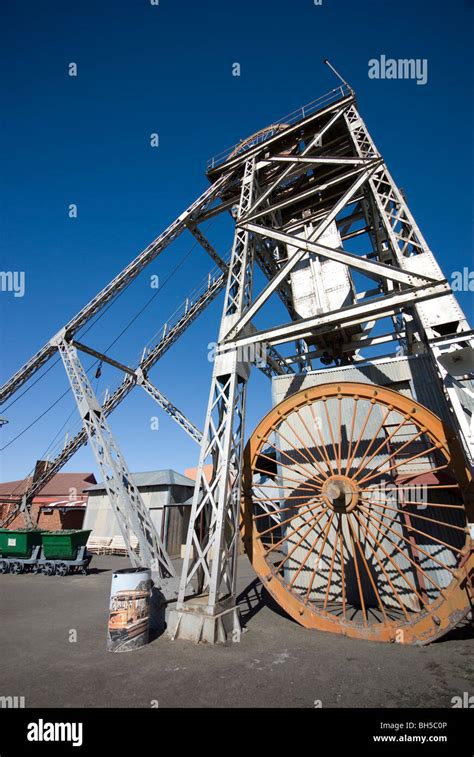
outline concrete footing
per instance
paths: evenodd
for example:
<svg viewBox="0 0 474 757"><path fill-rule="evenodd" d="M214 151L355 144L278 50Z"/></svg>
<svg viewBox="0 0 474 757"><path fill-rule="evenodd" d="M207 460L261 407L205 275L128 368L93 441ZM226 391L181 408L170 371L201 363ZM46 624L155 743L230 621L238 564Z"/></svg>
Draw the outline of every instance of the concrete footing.
<svg viewBox="0 0 474 757"><path fill-rule="evenodd" d="M235 604L221 603L212 608L208 606L208 596L199 596L187 601L170 611L169 616L167 633L171 640L183 639L199 643L207 643L211 644L224 643L228 640L236 642L240 640L240 636L242 632L238 609Z"/></svg>

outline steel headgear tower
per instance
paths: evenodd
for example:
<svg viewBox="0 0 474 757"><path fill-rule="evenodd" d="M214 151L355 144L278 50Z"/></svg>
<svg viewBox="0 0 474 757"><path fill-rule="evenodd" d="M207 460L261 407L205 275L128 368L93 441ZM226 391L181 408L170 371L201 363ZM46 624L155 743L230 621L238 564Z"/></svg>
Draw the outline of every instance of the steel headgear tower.
<svg viewBox="0 0 474 757"><path fill-rule="evenodd" d="M207 173L212 186L55 336L0 390L4 402L59 350L83 420L83 428L33 482L6 522L22 508L28 517L30 499L89 438L132 558L130 534L138 536L142 561L153 568L168 598L176 597L177 578L105 419L136 384L140 386L202 446L177 604L169 622L171 637L217 642L240 630L236 593L236 570L241 524L246 550L265 586L291 615L304 625L370 639L415 642L431 641L457 623L469 610L472 563L468 523L472 518L473 409L473 338L468 323L360 116L353 92L345 82L331 93L264 129L210 162ZM186 229L219 266L202 292L192 298L134 370L79 342L75 334ZM203 434L149 380L148 371L225 286L225 297ZM272 381L274 405L244 446L246 391L251 367L254 362ZM111 364L126 374L121 384L101 407L79 362L78 349ZM229 211L236 222L230 262L223 259L199 229L204 221ZM285 305L287 319L275 325L275 296ZM253 283L257 265L267 281L259 293ZM392 344L398 349L390 356L373 353ZM265 327L255 325L261 311L266 313ZM205 473L209 461L213 464L210 480Z"/></svg>

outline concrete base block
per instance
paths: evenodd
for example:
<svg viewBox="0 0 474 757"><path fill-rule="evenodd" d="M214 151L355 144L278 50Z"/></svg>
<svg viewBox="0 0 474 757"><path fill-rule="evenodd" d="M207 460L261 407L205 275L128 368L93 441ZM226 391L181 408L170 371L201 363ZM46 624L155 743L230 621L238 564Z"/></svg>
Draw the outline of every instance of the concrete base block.
<svg viewBox="0 0 474 757"><path fill-rule="evenodd" d="M219 605L211 611L207 604L207 597L197 597L170 611L167 632L171 640L183 639L199 643L206 643L211 644L224 643L228 640L239 641L242 630L237 606Z"/></svg>

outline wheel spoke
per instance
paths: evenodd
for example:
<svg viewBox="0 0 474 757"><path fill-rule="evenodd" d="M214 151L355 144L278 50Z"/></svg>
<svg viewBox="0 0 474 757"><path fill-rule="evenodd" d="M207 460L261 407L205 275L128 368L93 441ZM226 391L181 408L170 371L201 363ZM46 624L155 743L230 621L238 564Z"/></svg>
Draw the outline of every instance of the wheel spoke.
<svg viewBox="0 0 474 757"><path fill-rule="evenodd" d="M413 456L407 460L403 460L399 462L385 470L381 471L377 474L367 476L359 480L358 484L363 483L386 474L390 471L392 471L398 468L402 465L406 465L423 456L428 455L432 451L434 451L438 448L434 445L432 447L422 451L416 455ZM445 465L444 466L430 469L431 473L437 470L442 470L447 468L449 466Z"/></svg>
<svg viewBox="0 0 474 757"><path fill-rule="evenodd" d="M332 579L333 572L334 568L334 564L337 550L337 541L338 543L337 534L336 530L336 536L334 540L334 544L332 552L332 556L329 575L327 581L327 585L325 597L323 607L324 611L326 609L329 596ZM340 527L340 515L339 520L338 527Z"/></svg>
<svg viewBox="0 0 474 757"><path fill-rule="evenodd" d="M313 554L316 545L324 533L325 528L319 532L316 536L312 543L310 548L308 549L305 557L302 561L300 566L295 574L292 578L289 585L291 589L292 585L293 586L299 575L305 566L310 555Z"/></svg>
<svg viewBox="0 0 474 757"><path fill-rule="evenodd" d="M417 596L422 603L423 601L421 595L419 595L416 589L407 578L398 565L390 556L383 546L369 528L367 523L366 527L363 522L355 511L354 514L360 525L374 541L378 549L383 552L385 556L397 570L399 574L409 587ZM384 573L399 603L408 620L409 615L405 605L401 600L397 592L377 555L376 551L368 541L367 542L371 548L371 549L375 559L376 559Z"/></svg>
<svg viewBox="0 0 474 757"><path fill-rule="evenodd" d="M328 461L324 458L324 454L322 453L320 448L316 440L313 436L304 419L300 414L299 409L295 410L295 415L299 420L305 429L311 442L317 450L321 458L321 462L325 462L328 466ZM328 473L325 471L312 455L316 464L325 478L327 478ZM310 450L307 451L310 452Z"/></svg>
<svg viewBox="0 0 474 757"><path fill-rule="evenodd" d="M291 481L300 485L304 482L301 480L295 479L286 475L285 476L285 480L290 481ZM311 484L306 482L303 483L306 483L306 487L318 492L320 491L320 487ZM252 469L256 472L265 473L263 474L268 475L268 471L255 467ZM281 487L276 487L279 488L283 488Z"/></svg>
<svg viewBox="0 0 474 757"><path fill-rule="evenodd" d="M361 582L358 564L352 531L351 528L349 532L352 546L352 557L356 573L359 594L363 616L364 624L367 628L368 622L367 615L364 598Z"/></svg>
<svg viewBox="0 0 474 757"><path fill-rule="evenodd" d="M375 594L376 598L385 621L388 622L388 620L385 609L378 590L369 567L366 557L355 532L351 519L351 514L349 514L347 519L348 525L352 535L352 541L356 543L360 554L368 577L370 581Z"/></svg>
<svg viewBox="0 0 474 757"><path fill-rule="evenodd" d="M411 518L416 518L431 522L444 527L454 529L466 533L466 528L445 522L425 516L420 515L416 513L410 512L409 514ZM371 500L367 503L390 511L393 511L402 514L404 509L394 508L387 505L383 502L378 500ZM430 506L429 504L426 506Z"/></svg>
<svg viewBox="0 0 474 757"><path fill-rule="evenodd" d="M295 505L291 505L288 507L277 507L272 511L266 511L257 515L252 515L252 520L260 520L260 518L267 518L273 515L278 515L281 513L288 512L289 509L295 512ZM263 505L256 505L262 509L263 509Z"/></svg>
<svg viewBox="0 0 474 757"><path fill-rule="evenodd" d="M340 553L341 573L341 584L342 602L343 614L344 620L346 617L346 594L345 579L344 556L344 544L342 528L342 516L340 516L339 525L339 549Z"/></svg>
<svg viewBox="0 0 474 757"><path fill-rule="evenodd" d="M384 538L391 542L404 557L407 560L433 584L440 593L444 594L442 588L436 583L433 580L420 566L419 563L414 562L398 545L385 534L384 533ZM372 518L381 523L385 529L395 534L398 539L403 541L411 546L410 540L402 534L396 531L387 524L379 520L375 514L365 510L370 513ZM445 564L436 559L429 553L425 551L417 544L417 550L421 552L430 559L438 563L441 567L454 575L455 571L450 568Z"/></svg>
<svg viewBox="0 0 474 757"><path fill-rule="evenodd" d="M426 432L421 429L416 435L408 440L387 457L377 468L378 469L383 465L384 465L390 460L397 456L410 444L415 441ZM376 450L366 462L366 468L368 465L377 454L378 450ZM386 437L382 446L389 444L390 437ZM404 465L416 458L417 456L414 456L407 461L403 461ZM428 451L423 450L419 456L423 454L428 453ZM357 474L358 473L354 474L354 479ZM401 423L400 429L403 425ZM430 449L436 449L436 447L432 448Z"/></svg>
<svg viewBox="0 0 474 757"><path fill-rule="evenodd" d="M305 476L309 476L309 480L317 480L322 482L322 479L317 478L313 475L313 471L309 471L296 461L288 454L282 450L276 450L281 454L285 455L293 464L295 466L303 472ZM276 463L279 466L298 474L298 470L295 471L294 467L291 467L281 462L281 460L275 460L269 456L264 453L260 453L259 457L262 457Z"/></svg>
<svg viewBox="0 0 474 757"><path fill-rule="evenodd" d="M374 407L374 404L371 403L370 405L361 429L356 443L352 451L347 464L346 471L346 475L348 475L352 467L352 464L358 449L361 442L366 428Z"/></svg>
<svg viewBox="0 0 474 757"><path fill-rule="evenodd" d="M291 549L290 551L278 565L275 569L280 570L283 564L289 560L296 550L307 537L325 514L328 512L325 510L317 516L313 518L310 526L308 529L299 540ZM307 523L305 523L293 532L294 534L298 533ZM288 540L287 535L285 535L285 538L281 540L280 544L281 544ZM272 548L271 552L274 548L273 546Z"/></svg>
<svg viewBox="0 0 474 757"><path fill-rule="evenodd" d="M363 466L367 456L373 444L378 437L380 431L385 424L388 418L392 411L392 409L387 409L377 429L369 443L366 449L357 469L353 474L353 478L356 478ZM370 462L377 453L377 449L368 461L367 461L366 465ZM386 438L382 445L386 444L388 440Z"/></svg>
<svg viewBox="0 0 474 757"><path fill-rule="evenodd" d="M291 500L305 500L307 503L311 498L307 495L295 495L293 496L284 496L280 498L274 498L270 497L266 498L253 496L253 502L274 502L283 501L285 502ZM291 508L279 508L278 511L280 512L286 509L293 509ZM315 499L314 497L311 499Z"/></svg>
<svg viewBox="0 0 474 757"><path fill-rule="evenodd" d="M335 514L332 511L325 528L323 541L319 550L317 557L316 557L313 569L305 596L304 600L304 604L308 603L310 594L313 586L314 581L324 549Z"/></svg>
<svg viewBox="0 0 474 757"><path fill-rule="evenodd" d="M326 445L322 437L319 420L315 417L314 407L311 403L310 410L316 430L321 446L330 474L334 476L334 470L331 463L329 456L327 452Z"/></svg>
<svg viewBox="0 0 474 757"><path fill-rule="evenodd" d="M338 464L338 458L336 450L336 444L334 435L331 421L327 406L327 400L323 398L323 404L328 425L329 432L334 455L334 459L337 469L338 473L341 473L340 468Z"/></svg>
<svg viewBox="0 0 474 757"><path fill-rule="evenodd" d="M441 540L436 538L425 532L419 530L411 526L405 525L407 529L415 532L430 540L434 541L449 549L457 552L461 554L463 550L455 547ZM383 509L391 510L398 513L398 514L402 514L400 510L393 508L388 507L371 502L370 505L376 507ZM445 526L449 525L451 524L446 524L439 521L433 521ZM458 529L465 532L465 529L454 526L449 526ZM410 513L410 517L417 517L414 513ZM391 521L396 522L396 520L393 516ZM422 518L425 520L430 520L432 519L426 518ZM424 516L417 516L422 517Z"/></svg>
<svg viewBox="0 0 474 757"><path fill-rule="evenodd" d="M303 491L307 490L309 492L314 495L315 490L320 491L320 487L310 486L312 487L307 489L301 485L297 489L293 487L284 485L283 483L280 485L274 485L264 482L265 483L254 484L254 486L264 487L266 489L277 489L279 490L286 489L292 492L297 491ZM255 469L254 467L254 471L260 472L260 469Z"/></svg>
<svg viewBox="0 0 474 757"><path fill-rule="evenodd" d="M261 532L258 533L260 538L265 535L272 532L283 525L289 523L296 517L301 517L314 511L323 506L320 504L316 504L302 511L296 509L292 516Z"/></svg>
<svg viewBox="0 0 474 757"><path fill-rule="evenodd" d="M342 471L342 459L341 461L342 455L342 397L338 396L338 426L339 432L338 436L339 440L338 445L338 453L337 462L338 470L341 475Z"/></svg>
<svg viewBox="0 0 474 757"><path fill-rule="evenodd" d="M325 479L327 474L316 459L311 450L311 449L306 446L296 430L290 422L289 418L285 418L286 423L298 440L301 446L301 450L299 451L305 450L311 458L305 457L311 465L315 464L322 474ZM302 419L297 410L294 414L297 417L302 421ZM311 437L305 425L309 437L311 441Z"/></svg>

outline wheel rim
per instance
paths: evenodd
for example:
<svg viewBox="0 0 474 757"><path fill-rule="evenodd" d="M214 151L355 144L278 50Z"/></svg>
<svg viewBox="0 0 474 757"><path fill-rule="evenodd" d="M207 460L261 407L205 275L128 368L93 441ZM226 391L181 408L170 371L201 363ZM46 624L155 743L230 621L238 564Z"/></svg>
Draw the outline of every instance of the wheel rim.
<svg viewBox="0 0 474 757"><path fill-rule="evenodd" d="M243 484L243 534L246 550L262 582L287 613L307 627L381 641L426 642L443 634L470 610L467 577L473 567L463 494L471 483L454 435L432 412L400 393L365 383L327 384L298 392L282 402L263 419L248 442L245 453Z"/></svg>

